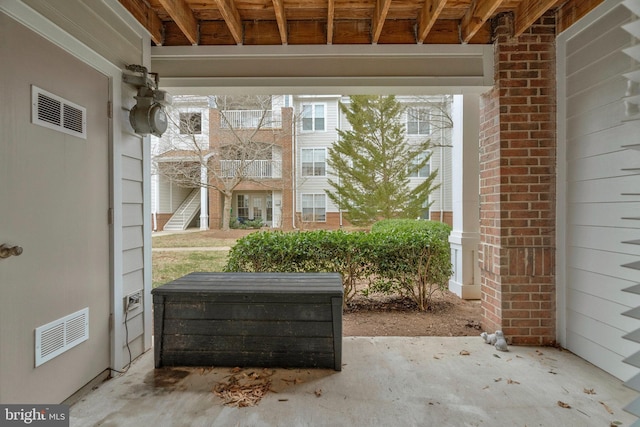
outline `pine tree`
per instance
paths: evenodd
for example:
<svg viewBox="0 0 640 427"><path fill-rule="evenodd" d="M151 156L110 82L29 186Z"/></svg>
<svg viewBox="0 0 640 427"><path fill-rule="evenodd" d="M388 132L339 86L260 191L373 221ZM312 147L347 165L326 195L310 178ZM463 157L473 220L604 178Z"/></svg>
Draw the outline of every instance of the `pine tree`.
<svg viewBox="0 0 640 427"><path fill-rule="evenodd" d="M405 126L400 120L403 113L403 107L394 96L359 95L350 97L350 104L340 104L340 109L350 124L352 130L338 130L339 140L329 149L327 162L336 178L328 181L333 190L327 190L328 197L345 212L346 218L355 225L367 225L381 219L396 218L415 218L420 216L425 208L430 193L437 188L433 183L438 171L433 171L415 188L411 190L409 177L427 165L431 155L429 151L430 141L426 140L417 144L409 144L405 137Z"/></svg>

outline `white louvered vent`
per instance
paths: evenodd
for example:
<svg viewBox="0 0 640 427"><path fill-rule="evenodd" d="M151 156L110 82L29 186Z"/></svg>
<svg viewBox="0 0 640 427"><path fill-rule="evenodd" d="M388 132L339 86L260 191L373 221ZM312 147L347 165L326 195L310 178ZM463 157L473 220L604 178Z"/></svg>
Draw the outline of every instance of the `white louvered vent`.
<svg viewBox="0 0 640 427"><path fill-rule="evenodd" d="M37 367L85 341L89 338L89 307L39 327L35 331L35 366Z"/></svg>
<svg viewBox="0 0 640 427"><path fill-rule="evenodd" d="M32 123L85 139L86 139L86 108L78 105L53 94L35 86L32 86Z"/></svg>
<svg viewBox="0 0 640 427"><path fill-rule="evenodd" d="M624 101L625 105L626 121L633 120L640 120L640 45L636 43L640 41L640 18L621 27L635 39L636 45L622 51L636 62L633 71L624 75L628 79L627 92ZM640 2L636 0L625 0L622 4L638 17L640 17ZM624 410L640 418L640 397L627 405ZM640 351L626 358L624 362L640 369ZM640 391L640 374L633 377L624 384L635 391ZM640 343L640 328L622 337L636 343ZM640 319L640 306L622 313L624 315L636 319ZM640 261L635 261L621 266L635 270L640 270ZM640 294L640 284L624 289L626 293ZM640 221L640 217L628 217L623 219L629 221L630 225L635 228ZM640 144L622 145L626 149L639 150ZM633 238L622 243L634 245L640 244L640 240ZM628 172L640 173L640 164L639 167L626 170ZM640 426L640 421L636 421L632 426ZM635 198L639 194L627 194Z"/></svg>

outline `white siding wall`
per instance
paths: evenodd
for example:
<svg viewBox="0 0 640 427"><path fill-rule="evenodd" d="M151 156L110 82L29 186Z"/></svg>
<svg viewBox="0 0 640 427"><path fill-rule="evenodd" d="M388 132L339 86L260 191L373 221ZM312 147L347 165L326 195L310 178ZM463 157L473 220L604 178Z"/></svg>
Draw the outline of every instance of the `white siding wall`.
<svg viewBox="0 0 640 427"><path fill-rule="evenodd" d="M339 112L338 102L349 102L349 97L327 96L294 96L295 109L296 115L300 115L302 104L313 103L324 103L326 107L327 120L325 132L302 132L299 119L296 130L297 141L296 154L297 160L296 170L301 171L300 156L302 148L330 148L338 139L336 128L347 130L351 128L344 115ZM433 192L430 200L434 201L430 211L452 211L451 192L451 140L451 129L438 129L434 127L430 135L407 135L407 141L416 142L429 138L433 144L447 146L443 148L434 147L431 159L431 170L439 169L439 174L433 183L438 184L442 183L441 188ZM338 179L327 170L328 177L302 177L299 171L297 181L296 204L299 212L301 204L300 195L304 193L317 193L324 194L326 190L330 188L327 182L327 178ZM327 198L327 212L338 212L338 207ZM397 97L400 102L416 102L416 97ZM421 181L417 178L412 178L412 185L417 185ZM434 100L441 100L441 97L435 97Z"/></svg>
<svg viewBox="0 0 640 427"><path fill-rule="evenodd" d="M631 13L615 1L607 1L579 24L561 35L558 40L559 159L558 200L558 310L560 341L568 349L621 379L627 379L638 371L621 361L640 349L638 345L621 337L638 328L637 321L620 314L640 304L640 297L621 291L640 282L640 271L622 267L626 263L637 261L640 256L640 246L622 242L640 238L639 222L623 218L637 217L640 210L640 174L626 169L640 167L640 151L626 150L623 145L637 143L640 130L640 121L626 121L623 98L628 87L623 74L638 66L621 51L632 44L632 38L619 27L630 20Z"/></svg>

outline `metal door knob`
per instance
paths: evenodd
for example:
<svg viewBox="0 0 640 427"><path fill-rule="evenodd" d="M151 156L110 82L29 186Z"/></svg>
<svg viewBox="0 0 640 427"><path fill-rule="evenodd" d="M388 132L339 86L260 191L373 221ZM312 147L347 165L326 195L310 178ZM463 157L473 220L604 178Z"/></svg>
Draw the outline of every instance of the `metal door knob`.
<svg viewBox="0 0 640 427"><path fill-rule="evenodd" d="M11 256L18 256L23 253L23 248L19 246L12 246L7 244L3 244L1 245L0 246L0 259L8 258Z"/></svg>

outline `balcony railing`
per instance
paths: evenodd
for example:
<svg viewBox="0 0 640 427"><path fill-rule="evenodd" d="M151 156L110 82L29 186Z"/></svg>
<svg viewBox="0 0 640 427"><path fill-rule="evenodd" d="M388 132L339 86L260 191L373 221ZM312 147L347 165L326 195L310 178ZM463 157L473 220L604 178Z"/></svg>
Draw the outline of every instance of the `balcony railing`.
<svg viewBox="0 0 640 427"><path fill-rule="evenodd" d="M271 129L278 129L282 127L282 118L280 110L225 110L220 112L220 128L225 129L254 129L258 128Z"/></svg>
<svg viewBox="0 0 640 427"><path fill-rule="evenodd" d="M251 178L261 178L265 179L270 178L282 178L282 161L266 160L240 161L241 160L221 160L221 177L228 178L236 176L239 174L244 177Z"/></svg>

